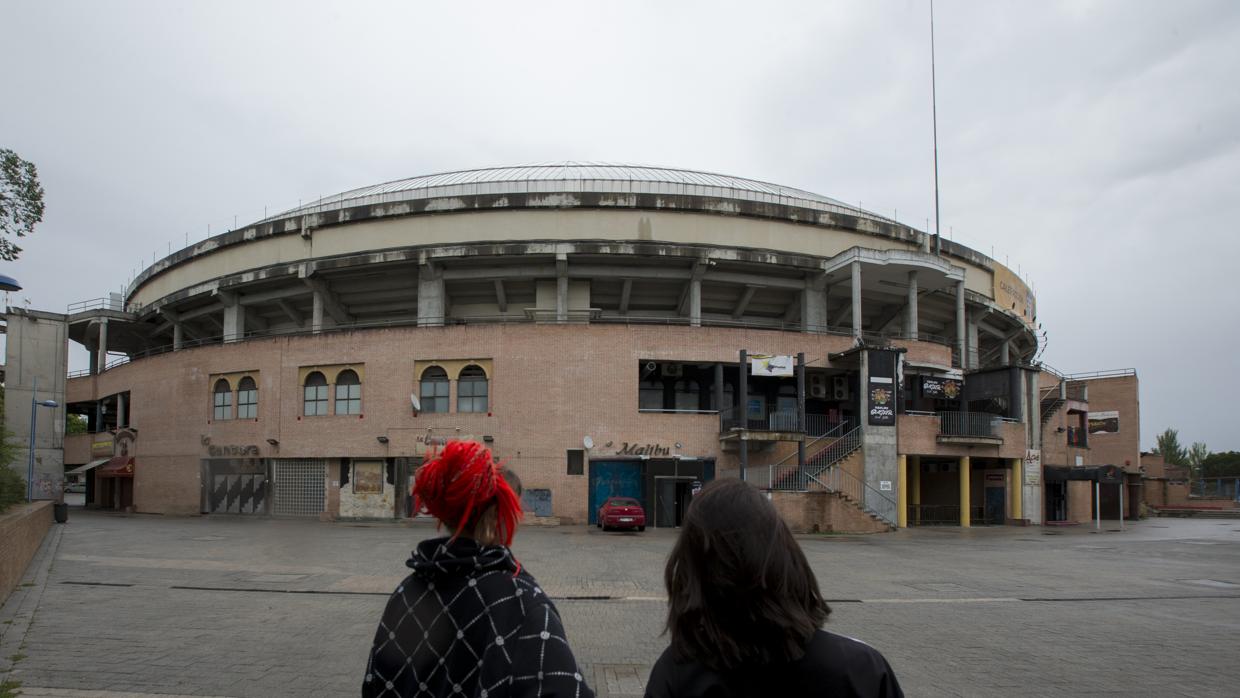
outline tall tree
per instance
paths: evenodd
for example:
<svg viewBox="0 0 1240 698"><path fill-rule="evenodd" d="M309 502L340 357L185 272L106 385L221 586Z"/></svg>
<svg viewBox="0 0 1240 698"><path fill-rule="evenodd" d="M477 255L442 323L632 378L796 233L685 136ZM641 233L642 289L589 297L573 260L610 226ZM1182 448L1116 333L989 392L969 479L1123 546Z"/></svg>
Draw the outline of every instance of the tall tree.
<svg viewBox="0 0 1240 698"><path fill-rule="evenodd" d="M1157 437L1154 453L1162 456L1165 463L1176 465L1188 465L1188 451L1178 442L1178 430L1169 428Z"/></svg>
<svg viewBox="0 0 1240 698"><path fill-rule="evenodd" d="M32 233L35 225L42 221L44 210L44 191L38 180L37 171L34 164L24 160L11 150L0 148L0 260L11 261L17 259L22 250L11 238L20 238Z"/></svg>
<svg viewBox="0 0 1240 698"><path fill-rule="evenodd" d="M1187 452L1187 460L1191 470L1197 478L1203 476L1202 467L1203 464L1210 454L1206 444L1202 442L1194 442Z"/></svg>

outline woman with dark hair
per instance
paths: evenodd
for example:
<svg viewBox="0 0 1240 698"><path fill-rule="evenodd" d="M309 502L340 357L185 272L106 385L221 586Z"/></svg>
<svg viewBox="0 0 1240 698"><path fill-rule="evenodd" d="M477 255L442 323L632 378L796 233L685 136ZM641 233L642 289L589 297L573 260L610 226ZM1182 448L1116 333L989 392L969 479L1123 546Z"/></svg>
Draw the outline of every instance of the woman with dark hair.
<svg viewBox="0 0 1240 698"><path fill-rule="evenodd" d="M417 471L413 493L416 511L427 511L451 531L451 535L422 541L406 564L414 570L391 595L375 636L362 689L363 696L473 696L483 698L538 696L593 697L572 654L556 608L531 575L520 566L509 548L522 513L519 500L521 485L515 474L495 463L489 450L477 442L451 441Z"/></svg>
<svg viewBox="0 0 1240 698"><path fill-rule="evenodd" d="M898 697L903 695L890 666L878 651L859 641L820 629L830 612L804 553L771 503L760 491L742 481L728 478L712 481L694 498L666 566L665 581L669 596L667 628L672 642L653 667L647 686L646 698L689 696L721 698L760 696L865 696Z"/></svg>

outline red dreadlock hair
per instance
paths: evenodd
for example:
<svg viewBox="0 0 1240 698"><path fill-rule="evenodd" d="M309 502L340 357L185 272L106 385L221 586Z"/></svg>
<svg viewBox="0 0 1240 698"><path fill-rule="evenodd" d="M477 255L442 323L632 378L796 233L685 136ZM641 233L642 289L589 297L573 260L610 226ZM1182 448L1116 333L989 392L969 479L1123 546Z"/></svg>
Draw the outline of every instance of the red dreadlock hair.
<svg viewBox="0 0 1240 698"><path fill-rule="evenodd" d="M471 441L453 440L446 443L441 452L432 456L417 472L413 491L415 511L425 510L454 531L454 539L463 532L470 533L491 505L495 508L495 538L509 547L522 513L519 498L505 478L501 466L493 460L491 452L484 445Z"/></svg>

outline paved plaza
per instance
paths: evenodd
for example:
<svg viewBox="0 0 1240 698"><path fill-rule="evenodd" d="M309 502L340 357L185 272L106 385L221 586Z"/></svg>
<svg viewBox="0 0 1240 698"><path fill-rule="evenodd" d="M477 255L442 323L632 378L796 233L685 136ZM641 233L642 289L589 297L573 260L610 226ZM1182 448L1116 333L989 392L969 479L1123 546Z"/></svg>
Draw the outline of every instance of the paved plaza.
<svg viewBox="0 0 1240 698"><path fill-rule="evenodd" d="M909 696L1037 696L1082 695L1235 696L1240 681L1240 521L1153 519L1116 530L1019 528L917 529L876 536L808 536L799 538L834 609L827 628L865 640L886 654ZM416 541L436 533L430 524L336 523L261 518L124 516L74 509L68 524L54 527L22 584L0 611L0 681L20 682L22 695L71 698L141 694L214 696L357 695L372 634L387 596L407 571L403 563ZM640 695L650 666L665 646L662 567L676 532L611 533L577 527L525 527L513 548L517 556L558 602L573 647L599 695Z"/></svg>

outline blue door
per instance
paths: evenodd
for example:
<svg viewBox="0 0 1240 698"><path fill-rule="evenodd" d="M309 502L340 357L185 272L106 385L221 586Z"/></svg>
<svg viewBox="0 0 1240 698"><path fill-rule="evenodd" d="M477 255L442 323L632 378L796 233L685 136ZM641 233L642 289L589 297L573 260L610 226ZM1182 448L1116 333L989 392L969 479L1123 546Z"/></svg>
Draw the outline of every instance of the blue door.
<svg viewBox="0 0 1240 698"><path fill-rule="evenodd" d="M1006 496L1006 489L1000 487L985 487L985 523L993 525L1001 525L1005 523Z"/></svg>
<svg viewBox="0 0 1240 698"><path fill-rule="evenodd" d="M621 496L634 498L645 506L642 495L642 470L640 461L590 461L589 466L589 493L588 497L589 515L589 525L597 524L598 509L607 498Z"/></svg>

